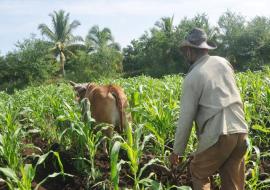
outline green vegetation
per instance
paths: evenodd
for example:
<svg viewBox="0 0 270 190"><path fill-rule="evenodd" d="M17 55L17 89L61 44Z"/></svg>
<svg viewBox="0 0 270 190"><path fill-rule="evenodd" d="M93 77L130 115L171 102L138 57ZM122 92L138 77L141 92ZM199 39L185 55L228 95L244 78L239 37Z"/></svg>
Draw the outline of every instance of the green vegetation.
<svg viewBox="0 0 270 190"><path fill-rule="evenodd" d="M182 81L182 77L178 75L171 75L159 79L143 76L126 79L108 80L98 81L102 83L115 83L121 85L127 94L133 119L133 123L123 135L115 134L109 141L109 158L104 158L101 149L101 143L104 139L101 133L94 132L93 121L89 117L85 120L80 112L81 107L74 99L74 93L71 87L63 82L56 85L45 85L38 87L30 87L24 90L16 91L13 95L9 95L4 92L0 93L0 177L7 182L11 189L29 189L29 185L33 182L39 183L43 180L37 177L42 170L38 170L38 165L46 161L45 157L54 151L56 167L46 176L53 177L66 183L72 178L82 179L80 185L86 189L115 189L125 187L132 189L168 189L172 188L185 189L189 188L182 185L191 185L186 169L172 176L167 156L171 149L175 130L175 125L179 112L179 99L181 92L180 88ZM250 146L246 156L247 169L246 174L246 189L266 190L270 188L270 173L269 166L270 162L269 145L270 120L269 116L270 108L270 71L268 67L263 70L255 73L247 72L237 74L237 81L244 103L246 119L250 127ZM194 131L187 147L186 155L195 150L196 140ZM47 182L41 183L50 190L51 179L46 178ZM37 137L47 143L45 147L36 143ZM219 179L216 175L212 184L219 185ZM71 158L68 165L65 161L68 153ZM30 149L33 154L25 154L25 150ZM74 170L69 169L71 163ZM57 143L58 149L53 148ZM110 127L104 125L100 127ZM177 177L182 176L181 180Z"/></svg>
<svg viewBox="0 0 270 190"><path fill-rule="evenodd" d="M180 43L191 29L195 27L203 28L206 32L210 41L214 42L218 47L215 51L211 52L215 55L226 57L237 71L243 71L248 69L255 70L261 69L263 65L269 65L269 55L265 52L269 51L270 44L269 37L270 28L269 22L270 22L269 18L263 17L256 17L249 21L248 21L241 15L228 11L220 16L217 25L211 26L207 17L206 14L200 14L191 19L185 18L178 24L174 26L172 23L174 18L170 18L166 17L157 22L153 28L148 31L138 39L132 41L130 45L123 49L124 55L123 65L126 76L132 76L142 74L146 74L151 76L158 77L168 74L178 73L186 71L187 67L183 58L179 53L179 47Z"/></svg>
<svg viewBox="0 0 270 190"><path fill-rule="evenodd" d="M266 17L255 17L248 21L244 16L228 11L222 14L215 25L211 25L206 14L199 14L191 18L184 18L174 25L174 17L164 17L159 20L147 31L143 35L137 39L133 39L128 46L121 49L119 44L114 40L112 31L108 28L101 28L97 25L89 26L89 31L85 37L74 35L75 30L81 26L79 20L70 20L70 14L62 10L50 13L51 23L41 24L37 27L44 38L40 39L34 36L17 43L14 51L8 53L4 56L0 56L0 90L4 90L11 93L16 89L21 89L29 85L37 85L45 82L50 83L61 80L64 78L78 82L93 81L105 78L113 78L137 76L142 74L154 77L159 77L172 74L185 73L188 67L179 51L179 44L193 27L202 27L207 33L209 39L217 44L218 48L211 53L225 57L229 60L237 71L256 70L261 70L265 65L269 65L270 59L269 55L270 47L270 19Z"/></svg>
<svg viewBox="0 0 270 190"><path fill-rule="evenodd" d="M191 183L187 168L180 166L180 170L172 171L169 165L168 156L172 149L176 122L179 116L179 98L181 94L182 74L186 72L187 66L179 50L180 43L193 27L202 27L210 38L219 47L211 53L227 58L238 72L236 77L243 101L246 119L250 127L249 149L246 155L246 190L270 190L270 157L269 150L270 116L270 71L269 67L270 35L270 18L256 17L248 21L241 15L228 11L220 16L217 25L211 26L205 14L200 14L190 19L184 18L174 26L174 17L165 17L156 22L153 27L139 38L131 41L130 45L121 49L119 44L114 40L112 32L109 28L101 28L97 25L91 26L88 34L84 37L74 35L74 30L80 26L80 21L70 21L69 13L59 10L50 14L52 26L41 24L37 27L45 38L39 39L34 35L16 44L16 49L0 57L0 190L4 186L9 189L24 190L37 189L41 186L50 189L120 189L124 187L131 189L189 189ZM115 83L123 87L128 96L133 122L122 135L115 133L112 138L106 138L96 128L102 129L112 127L104 124L95 126L89 109L82 117L81 109L87 110L87 101L80 105L74 99L75 95L71 87L66 84L67 80L82 82ZM196 138L194 130L187 146L186 157L196 149ZM101 144L108 141L109 155L103 155ZM215 176L212 182L215 187L220 183L219 177Z"/></svg>
<svg viewBox="0 0 270 190"><path fill-rule="evenodd" d="M80 24L80 22L76 20L75 20L70 23L69 22L69 13L65 14L65 13L62 9L58 12L54 11L54 13L49 15L52 19L53 29L51 29L45 24L41 24L37 27L41 32L41 34L46 36L51 41L49 41L54 47L50 50L56 57L58 56L60 57L61 71L64 77L65 73L65 64L67 55L73 55L72 49L73 51L76 49L80 48L80 44L74 44L78 41L82 41L82 38L79 36L73 36L72 34L73 30L77 28Z"/></svg>

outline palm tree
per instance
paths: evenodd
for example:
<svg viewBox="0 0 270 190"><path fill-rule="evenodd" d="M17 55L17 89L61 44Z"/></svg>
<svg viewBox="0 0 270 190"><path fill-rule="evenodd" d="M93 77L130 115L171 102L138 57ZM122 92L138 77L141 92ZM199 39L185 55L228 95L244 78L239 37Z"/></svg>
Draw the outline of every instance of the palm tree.
<svg viewBox="0 0 270 190"><path fill-rule="evenodd" d="M79 41L83 41L83 39L79 36L75 36L72 34L73 30L77 28L80 24L80 22L76 20L75 20L70 23L69 13L65 13L65 11L63 10L59 10L58 12L54 10L53 14L48 14L51 18L52 22L52 26L51 30L46 24L41 24L37 27L41 32L41 34L47 37L54 46L51 50L55 55L56 57L60 56L61 71L64 77L65 75L65 63L67 55L73 55L73 50L77 48L82 46L81 44L77 44L75 43Z"/></svg>
<svg viewBox="0 0 270 190"><path fill-rule="evenodd" d="M93 50L98 51L96 50L101 50L107 47L112 48L118 50L120 50L120 46L118 43L114 42L114 40L110 29L105 27L101 31L99 27L100 26L94 25L89 31L87 35L85 40L85 44L89 51Z"/></svg>
<svg viewBox="0 0 270 190"><path fill-rule="evenodd" d="M161 20L156 22L155 25L159 30L163 32L168 36L170 36L173 32L175 28L173 24L174 16L170 17L165 17L161 18Z"/></svg>

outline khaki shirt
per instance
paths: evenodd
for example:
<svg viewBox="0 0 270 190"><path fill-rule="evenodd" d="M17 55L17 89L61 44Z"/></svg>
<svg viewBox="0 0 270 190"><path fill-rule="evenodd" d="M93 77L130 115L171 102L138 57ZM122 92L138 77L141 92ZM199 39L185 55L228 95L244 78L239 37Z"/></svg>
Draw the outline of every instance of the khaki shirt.
<svg viewBox="0 0 270 190"><path fill-rule="evenodd" d="M222 57L205 55L195 62L191 67L183 83L180 105L180 116L175 134L174 153L183 156L191 131L194 120L196 124L196 131L198 139L198 145L196 153L202 152L213 145L218 141L220 135L223 135L237 133L248 133L248 127L245 121L242 102L236 83L232 67L228 61Z"/></svg>

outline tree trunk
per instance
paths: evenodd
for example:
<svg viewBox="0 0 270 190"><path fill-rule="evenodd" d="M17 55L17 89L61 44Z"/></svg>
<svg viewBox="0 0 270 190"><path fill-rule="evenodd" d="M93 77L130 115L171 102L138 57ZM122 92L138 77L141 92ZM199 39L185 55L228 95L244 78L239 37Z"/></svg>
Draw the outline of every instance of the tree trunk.
<svg viewBox="0 0 270 190"><path fill-rule="evenodd" d="M64 67L66 58L65 60L65 56L63 52L61 52L60 54L60 58L61 70L64 78L65 76L65 68Z"/></svg>

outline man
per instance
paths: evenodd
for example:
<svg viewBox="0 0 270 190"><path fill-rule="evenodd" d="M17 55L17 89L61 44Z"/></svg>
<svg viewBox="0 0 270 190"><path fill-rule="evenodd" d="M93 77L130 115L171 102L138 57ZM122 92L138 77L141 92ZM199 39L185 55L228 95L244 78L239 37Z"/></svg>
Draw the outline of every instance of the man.
<svg viewBox="0 0 270 190"><path fill-rule="evenodd" d="M221 190L244 190L244 155L247 149L247 140L248 127L245 121L242 102L240 96L236 83L232 67L228 61L221 57L208 55L208 50L215 49L214 45L207 41L207 34L201 29L195 27L188 35L186 39L181 45L181 50L186 60L189 62L190 66L188 73L183 83L180 108L180 116L176 132L173 152L170 157L170 163L174 166L181 162L191 131L194 120L196 124L196 132L198 140L198 146L190 163L190 169L194 190L210 190L210 184L209 177L218 171L221 178Z"/></svg>

